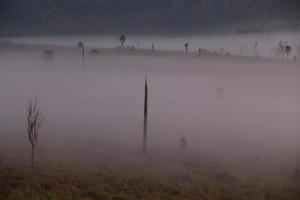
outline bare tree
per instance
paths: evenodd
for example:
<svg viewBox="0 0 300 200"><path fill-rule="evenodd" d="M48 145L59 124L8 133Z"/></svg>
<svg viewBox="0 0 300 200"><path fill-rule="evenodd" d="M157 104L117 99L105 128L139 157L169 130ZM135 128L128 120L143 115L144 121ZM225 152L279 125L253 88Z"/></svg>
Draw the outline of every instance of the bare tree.
<svg viewBox="0 0 300 200"><path fill-rule="evenodd" d="M36 99L35 100L33 104L31 100L30 99L27 109L27 133L28 139L31 145L31 166L33 170L34 168L34 152L38 142L39 138L39 131L42 126L44 120L42 116L40 111L39 106Z"/></svg>

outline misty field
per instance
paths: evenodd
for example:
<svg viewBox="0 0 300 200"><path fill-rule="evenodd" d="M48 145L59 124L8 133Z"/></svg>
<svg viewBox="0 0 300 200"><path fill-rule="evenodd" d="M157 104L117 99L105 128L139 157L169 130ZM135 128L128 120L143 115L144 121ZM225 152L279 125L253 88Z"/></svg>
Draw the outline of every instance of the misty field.
<svg viewBox="0 0 300 200"><path fill-rule="evenodd" d="M209 200L214 199L235 200L254 199L277 200L285 199L294 200L299 199L300 195L299 175L292 174L285 176L275 173L248 170L247 172L232 171L229 167L217 162L197 157L187 158L179 161L178 158L165 158L163 163L154 158L135 158L135 160L139 160L126 165L118 163L114 165L100 164L96 166L84 165L61 166L41 165L34 173L29 169L21 165L12 166L10 165L1 166L0 177L0 198L3 199L70 199L91 199L102 200L109 199L116 200L139 199L198 199ZM252 167L257 167L253 163Z"/></svg>
<svg viewBox="0 0 300 200"><path fill-rule="evenodd" d="M175 44L169 44L170 50L166 51L162 50L123 49L106 47L92 53L92 48L87 48L83 63L81 49L70 42L63 45L55 44L54 39L37 44L15 45L1 42L0 55L0 200L40 199L51 200L59 199L82 200L172 199L213 200L300 200L300 124L300 62L291 58L288 60L272 58L266 48L260 52L266 57L254 56L252 52L244 56L233 54L212 53L199 56L195 49L185 54L183 46L180 50L173 48ZM35 153L35 170L30 168L31 148L26 133L26 108L31 99L37 99L41 113L44 119ZM149 90L147 154L142 152L144 87L145 76L147 76ZM45 49L53 49L53 58L47 60L43 53ZM186 143L183 152L182 137ZM22 38L12 40L22 42Z"/></svg>

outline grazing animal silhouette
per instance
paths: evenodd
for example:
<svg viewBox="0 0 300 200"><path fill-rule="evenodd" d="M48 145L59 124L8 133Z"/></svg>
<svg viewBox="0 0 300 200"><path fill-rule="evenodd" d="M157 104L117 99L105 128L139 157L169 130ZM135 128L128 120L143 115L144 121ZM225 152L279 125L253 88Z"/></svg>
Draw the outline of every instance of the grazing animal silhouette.
<svg viewBox="0 0 300 200"><path fill-rule="evenodd" d="M43 54L43 59L46 61L52 61L54 58L55 54L53 50L50 50L48 49L44 51Z"/></svg>

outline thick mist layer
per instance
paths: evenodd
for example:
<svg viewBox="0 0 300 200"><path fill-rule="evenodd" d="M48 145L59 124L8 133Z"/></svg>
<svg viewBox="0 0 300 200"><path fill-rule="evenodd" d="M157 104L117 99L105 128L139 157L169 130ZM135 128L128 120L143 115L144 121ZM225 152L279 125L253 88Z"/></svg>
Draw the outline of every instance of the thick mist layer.
<svg viewBox="0 0 300 200"><path fill-rule="evenodd" d="M1 151L19 157L27 155L24 151L29 148L26 136L26 107L30 99L37 98L45 118L45 124L41 131L41 139L38 147L39 157L49 155L70 157L75 156L85 160L96 159L107 152L137 152L141 150L142 140L144 78L147 74L149 87L149 151L159 154L163 152L179 153L179 138L187 137L187 152L198 156L206 154L239 163L244 159L258 159L284 164L296 162L299 151L300 92L300 68L297 62L253 59L249 60L229 59L221 60L208 58L135 56L136 55L101 55L97 57L87 56L85 66L82 68L80 54L69 54L61 52L55 55L54 62L45 62L40 51L28 51L27 53L1 52L0 56L1 62L0 93Z"/></svg>
<svg viewBox="0 0 300 200"><path fill-rule="evenodd" d="M220 49L234 55L251 56L249 57L256 56L275 58L276 54L273 49L277 47L280 41L287 42L292 48L291 57L297 56L297 49L300 45L300 37L298 32L276 32L278 33L270 32L272 33L248 34L238 34L216 35L212 36L208 35L198 36L165 35L161 36L145 35L128 35L126 42L126 46L134 46L135 48L150 49L153 43L156 50L168 50L183 51L184 49L183 43L189 43L189 49L193 52L197 52L199 48L208 50L214 52L220 52ZM27 44L65 45L72 46L79 41L83 41L88 46L98 48L96 47L114 48L120 44L119 37L118 35L110 35L106 36L54 36L26 37L4 38L0 39L3 41L7 40L18 43ZM257 47L255 53L255 46L257 42Z"/></svg>

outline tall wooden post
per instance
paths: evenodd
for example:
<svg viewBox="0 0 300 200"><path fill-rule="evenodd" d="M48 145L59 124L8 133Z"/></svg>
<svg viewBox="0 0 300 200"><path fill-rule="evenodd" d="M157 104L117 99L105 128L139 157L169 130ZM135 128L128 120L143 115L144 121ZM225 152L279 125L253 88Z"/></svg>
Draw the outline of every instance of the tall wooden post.
<svg viewBox="0 0 300 200"><path fill-rule="evenodd" d="M143 152L146 152L147 148L147 127L148 119L147 121L148 109L148 92L147 77L145 79L145 86L144 107L144 116L143 133Z"/></svg>

